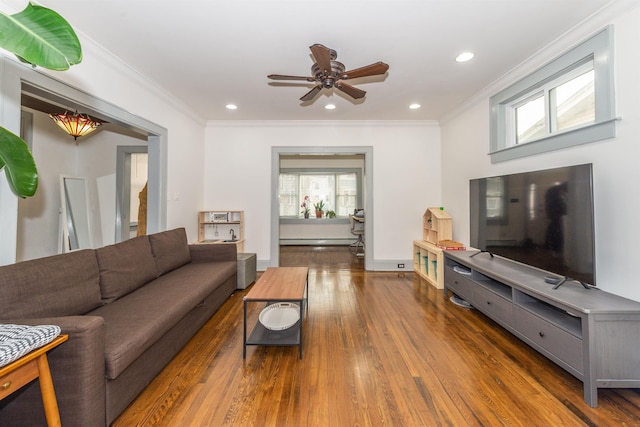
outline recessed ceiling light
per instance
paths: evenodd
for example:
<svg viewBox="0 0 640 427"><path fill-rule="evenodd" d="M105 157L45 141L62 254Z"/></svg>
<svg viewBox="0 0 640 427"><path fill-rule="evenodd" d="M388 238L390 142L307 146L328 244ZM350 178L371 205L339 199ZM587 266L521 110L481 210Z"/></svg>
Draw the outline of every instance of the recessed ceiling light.
<svg viewBox="0 0 640 427"><path fill-rule="evenodd" d="M466 62L470 60L474 57L474 53L470 52L463 52L456 57L456 61L459 62Z"/></svg>
<svg viewBox="0 0 640 427"><path fill-rule="evenodd" d="M228 110L236 110L238 108L237 105L233 104L227 104L226 107Z"/></svg>
<svg viewBox="0 0 640 427"><path fill-rule="evenodd" d="M333 104L327 104L325 107L325 109L332 110L336 108L337 107Z"/></svg>
<svg viewBox="0 0 640 427"><path fill-rule="evenodd" d="M417 103L414 103L410 104L409 108L412 109L417 109L421 108L421 105Z"/></svg>

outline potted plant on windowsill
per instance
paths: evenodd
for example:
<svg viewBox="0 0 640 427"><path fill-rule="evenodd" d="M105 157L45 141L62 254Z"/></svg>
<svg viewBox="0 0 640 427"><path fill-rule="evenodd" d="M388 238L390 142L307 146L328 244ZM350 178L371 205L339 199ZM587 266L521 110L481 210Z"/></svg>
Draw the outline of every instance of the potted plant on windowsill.
<svg viewBox="0 0 640 427"><path fill-rule="evenodd" d="M323 214L324 207L324 203L322 200L314 204L315 211L316 215L316 218L322 218Z"/></svg>
<svg viewBox="0 0 640 427"><path fill-rule="evenodd" d="M29 3L23 11L12 15L8 15L0 11L0 47L15 54L20 61L53 70L66 70L72 65L80 63L82 59L82 51L78 37L67 21L54 11L40 6ZM19 197L29 197L35 194L38 184L38 175L34 159L25 142L18 136L4 128L0 127L0 171L4 168L11 191Z"/></svg>
<svg viewBox="0 0 640 427"><path fill-rule="evenodd" d="M305 196L305 197L301 206L304 209L300 212L303 213L305 219L308 219L310 214L310 210L309 205L310 207L310 201L309 196Z"/></svg>

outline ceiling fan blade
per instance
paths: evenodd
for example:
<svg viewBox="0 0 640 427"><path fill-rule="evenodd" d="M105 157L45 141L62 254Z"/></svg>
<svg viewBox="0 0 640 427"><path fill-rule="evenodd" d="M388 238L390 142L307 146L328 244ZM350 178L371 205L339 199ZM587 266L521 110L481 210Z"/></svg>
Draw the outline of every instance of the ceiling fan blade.
<svg viewBox="0 0 640 427"><path fill-rule="evenodd" d="M373 64L344 72L340 76L341 79L352 79L356 78L369 76L380 75L386 73L389 67L386 63L378 62Z"/></svg>
<svg viewBox="0 0 640 427"><path fill-rule="evenodd" d="M274 74L273 74L266 76L270 79L277 80L305 80L311 82L315 82L315 78L313 77L294 76L284 75Z"/></svg>
<svg viewBox="0 0 640 427"><path fill-rule="evenodd" d="M339 82L336 82L335 87L355 99L359 99L364 97L366 95L366 91L364 91L346 83L341 81L337 81Z"/></svg>
<svg viewBox="0 0 640 427"><path fill-rule="evenodd" d="M315 87L310 90L307 94L300 98L301 101L309 101L313 99L322 89L322 85L316 85Z"/></svg>
<svg viewBox="0 0 640 427"><path fill-rule="evenodd" d="M330 73L332 69L331 64L330 49L320 44L315 44L309 47L318 65L323 72Z"/></svg>

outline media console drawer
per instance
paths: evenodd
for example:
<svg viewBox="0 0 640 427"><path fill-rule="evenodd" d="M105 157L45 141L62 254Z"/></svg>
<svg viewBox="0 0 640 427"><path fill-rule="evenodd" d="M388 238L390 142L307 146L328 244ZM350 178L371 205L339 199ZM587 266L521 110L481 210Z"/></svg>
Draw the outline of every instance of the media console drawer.
<svg viewBox="0 0 640 427"><path fill-rule="evenodd" d="M473 305L485 314L504 326L511 327L512 323L512 302L481 286L476 285L473 289Z"/></svg>
<svg viewBox="0 0 640 427"><path fill-rule="evenodd" d="M514 329L525 337L536 346L540 347L559 359L580 373L584 374L583 353L583 343L581 339L516 305L514 308Z"/></svg>
<svg viewBox="0 0 640 427"><path fill-rule="evenodd" d="M447 268L445 275L445 286L450 290L460 297L470 302L472 298L473 294L473 289L476 285L468 278L461 274L456 272L450 268Z"/></svg>

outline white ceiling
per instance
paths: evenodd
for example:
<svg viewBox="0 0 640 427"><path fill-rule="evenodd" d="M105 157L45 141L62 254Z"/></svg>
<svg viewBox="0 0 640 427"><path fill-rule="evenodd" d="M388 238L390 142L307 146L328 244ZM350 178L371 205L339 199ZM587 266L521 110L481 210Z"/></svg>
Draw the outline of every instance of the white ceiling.
<svg viewBox="0 0 640 427"><path fill-rule="evenodd" d="M355 0L325 1L295 0L270 1L264 0L42 0L42 4L55 10L68 20L77 31L92 39L177 98L205 120L438 120L515 66L607 4L611 0L387 0L377 1ZM325 89L309 106L299 100L313 85L276 86L265 76L272 74L310 76L312 61L308 47L318 42L336 51L348 70L384 60L390 67L387 76L348 81L368 93L361 103ZM476 54L472 61L463 64L455 63L455 56L466 49ZM418 110L409 110L408 105L415 102L423 106ZM331 101L338 107L331 111L322 108ZM238 104L236 111L224 109L227 103ZM14 1L20 9L25 1Z"/></svg>

